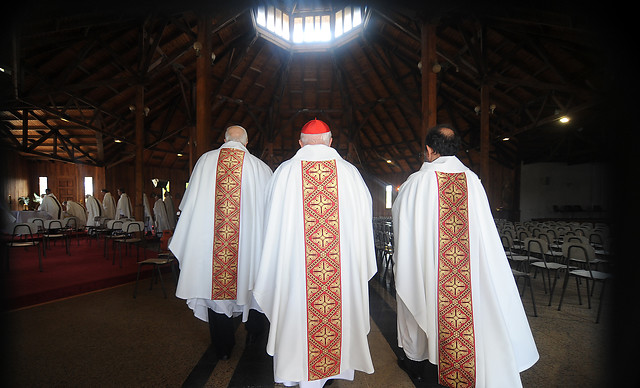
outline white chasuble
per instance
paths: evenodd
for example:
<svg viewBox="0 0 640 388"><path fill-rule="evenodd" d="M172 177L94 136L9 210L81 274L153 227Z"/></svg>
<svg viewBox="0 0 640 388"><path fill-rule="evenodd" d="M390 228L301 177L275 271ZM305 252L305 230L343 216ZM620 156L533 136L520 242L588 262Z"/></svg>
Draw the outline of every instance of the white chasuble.
<svg viewBox="0 0 640 388"><path fill-rule="evenodd" d="M370 330L368 282L376 271L372 223L372 203L369 191L357 169L341 157L334 148L322 145L305 145L291 159L282 163L274 173L267 187L263 252L253 292L256 300L271 323L266 352L274 357L274 380L285 385L320 386L329 378L353 379L354 370L374 373L366 336Z"/></svg>
<svg viewBox="0 0 640 388"><path fill-rule="evenodd" d="M252 154L239 142L230 141L223 144L220 148L203 154L196 163L180 206L181 214L168 247L180 262L180 273L176 293L177 297L185 300L197 318L208 322L207 308L230 317L242 314L245 321L251 308L260 309L253 300L251 291L262 247L264 200L264 191L272 172L266 164Z"/></svg>
<svg viewBox="0 0 640 388"><path fill-rule="evenodd" d="M478 177L454 156L442 156L431 163L427 162L402 185L392 208L394 233L394 270L398 307L398 343L409 359L416 361L428 360L439 367L439 384L452 387L521 387L520 372L527 369L538 360L539 356L515 282L498 234L484 189Z"/></svg>

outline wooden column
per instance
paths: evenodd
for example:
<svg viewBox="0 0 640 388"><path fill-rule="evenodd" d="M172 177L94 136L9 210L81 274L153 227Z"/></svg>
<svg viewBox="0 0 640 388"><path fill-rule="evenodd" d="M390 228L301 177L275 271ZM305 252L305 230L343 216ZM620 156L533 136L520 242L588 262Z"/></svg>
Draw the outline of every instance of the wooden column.
<svg viewBox="0 0 640 388"><path fill-rule="evenodd" d="M144 130L144 123L145 117L144 110L145 106L144 99L144 87L141 85L137 87L136 98L136 111L135 136L136 140L135 165L135 193L127 193L132 200L134 209L133 208L135 221L136 220L144 221L143 196L143 180L144 176L143 171Z"/></svg>
<svg viewBox="0 0 640 388"><path fill-rule="evenodd" d="M209 15L202 15L198 22L198 36L197 41L200 45L200 53L197 54L196 65L197 78L196 83L196 131L195 146L196 154L194 159L194 165L199 157L210 149L211 137L211 36L211 19Z"/></svg>
<svg viewBox="0 0 640 388"><path fill-rule="evenodd" d="M437 112L436 89L437 75L433 70L433 65L437 62L436 57L436 30L435 25L426 22L422 24L421 33L421 38L422 42L421 53L422 75L421 80L422 106L421 145L423 156L423 161L426 154L425 147L425 142L427 130L437 124Z"/></svg>
<svg viewBox="0 0 640 388"><path fill-rule="evenodd" d="M485 190L490 189L488 184L490 177L490 161L489 157L490 145L490 128L489 121L490 111L489 113L490 86L485 83L481 87L481 111L480 134L480 162L481 168L480 177L484 182Z"/></svg>
<svg viewBox="0 0 640 388"><path fill-rule="evenodd" d="M197 161L195 142L196 142L196 126L189 126L189 141L188 145L189 159L189 176L190 176Z"/></svg>

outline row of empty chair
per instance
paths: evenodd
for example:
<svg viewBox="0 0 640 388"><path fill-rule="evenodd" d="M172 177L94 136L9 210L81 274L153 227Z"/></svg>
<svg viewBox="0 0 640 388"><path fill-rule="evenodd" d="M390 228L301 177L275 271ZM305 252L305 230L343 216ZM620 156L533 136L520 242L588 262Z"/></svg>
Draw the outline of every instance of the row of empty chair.
<svg viewBox="0 0 640 388"><path fill-rule="evenodd" d="M378 275L383 284L388 286L393 286L393 245L394 241L392 220L391 217L377 217L373 219L374 240L377 264L378 266Z"/></svg>
<svg viewBox="0 0 640 388"><path fill-rule="evenodd" d="M563 279L562 288L557 310L561 309L568 283L571 278L575 278L578 295L578 303L582 304L580 286L584 283L587 289L588 308L591 308L591 298L596 284L601 284L599 300L602 301L607 280L613 277L610 270L613 263L611 259L611 248L613 244L609 227L604 224L549 222L512 223L504 220L496 220L496 224L516 281L523 280L523 295L528 286L531 294L535 316L537 313L531 279L540 273L543 281L544 292L549 295L548 306L551 306L558 279ZM602 303L599 303L596 322L600 319Z"/></svg>
<svg viewBox="0 0 640 388"><path fill-rule="evenodd" d="M5 227L2 234L5 249L6 271L10 271L10 250L16 248L34 250L38 258L38 270L43 273L43 256L46 256L46 251L58 239L64 241L66 254L71 255L70 242L74 236L80 246L80 236L85 235L90 247L93 238L97 241L102 237L104 241L104 257L115 265L117 255L119 259L119 267L123 267L123 249L127 256L129 249L135 247L138 267L133 297L136 298L141 269L145 266L152 266L150 290L154 283L160 282L164 297L168 297L163 283L161 271L162 267L169 266L177 282L178 272L176 257L168 249L168 243L171 233L162 236L157 257L147 258L147 240L144 222L133 219L126 219L114 220L101 217L96 218L95 226L85 226L79 227L76 217L69 217L62 220L35 218L29 219L25 222L16 223ZM139 249L142 248L144 257L140 259ZM112 246L112 253L107 249Z"/></svg>
<svg viewBox="0 0 640 388"><path fill-rule="evenodd" d="M43 271L42 258L56 241L60 240L64 243L66 254L71 255L71 239L74 235L80 245L80 235L86 232L85 227L79 227L76 217L69 217L64 219L51 219L33 218L21 223L16 223L5 228L4 233L6 251L6 268L9 269L9 248L24 248L33 247L37 250L39 266L39 270ZM115 264L116 247L121 253L122 245L139 244L144 242L144 226L143 222L128 219L126 220L104 220L104 227L108 232L113 241L114 251L113 263ZM107 244L105 239L105 258L107 253ZM120 257L120 266L122 263L122 257Z"/></svg>

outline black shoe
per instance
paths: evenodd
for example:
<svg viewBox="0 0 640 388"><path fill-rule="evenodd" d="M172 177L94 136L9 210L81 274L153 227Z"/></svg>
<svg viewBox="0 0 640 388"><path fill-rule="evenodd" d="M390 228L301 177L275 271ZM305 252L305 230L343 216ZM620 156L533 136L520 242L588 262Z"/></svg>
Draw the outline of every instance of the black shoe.
<svg viewBox="0 0 640 388"><path fill-rule="evenodd" d="M414 370L411 365L412 361L405 358L401 358L397 360L398 366L408 374L410 378L416 380L421 381L423 378L421 374Z"/></svg>

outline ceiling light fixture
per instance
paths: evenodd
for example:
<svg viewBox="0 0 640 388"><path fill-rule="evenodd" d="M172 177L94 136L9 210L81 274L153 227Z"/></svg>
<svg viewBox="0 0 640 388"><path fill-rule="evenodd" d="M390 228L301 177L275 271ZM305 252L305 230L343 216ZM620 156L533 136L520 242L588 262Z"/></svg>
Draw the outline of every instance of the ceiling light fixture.
<svg viewBox="0 0 640 388"><path fill-rule="evenodd" d="M195 41L193 45L193 50L194 48L196 57L199 57L202 49L202 43L198 41Z"/></svg>
<svg viewBox="0 0 640 388"><path fill-rule="evenodd" d="M437 60L436 60L432 66L432 72L437 74L438 73L440 72L442 68L440 64L439 64Z"/></svg>

